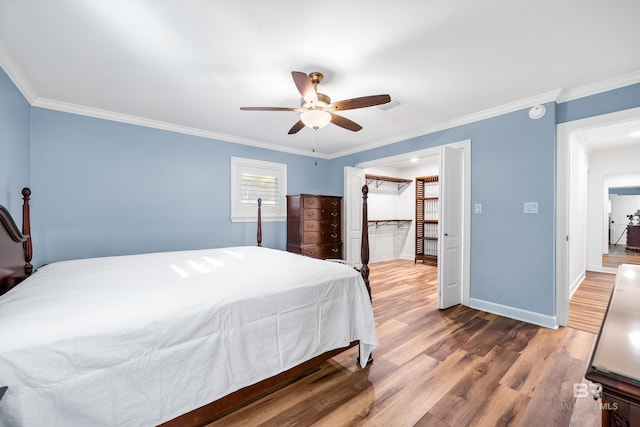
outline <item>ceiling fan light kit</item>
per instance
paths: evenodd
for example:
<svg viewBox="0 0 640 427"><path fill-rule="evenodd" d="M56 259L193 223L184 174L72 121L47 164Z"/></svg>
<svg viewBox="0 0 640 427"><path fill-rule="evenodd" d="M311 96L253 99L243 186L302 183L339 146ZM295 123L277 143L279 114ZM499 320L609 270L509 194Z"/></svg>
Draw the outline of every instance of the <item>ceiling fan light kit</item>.
<svg viewBox="0 0 640 427"><path fill-rule="evenodd" d="M313 110L308 110L301 113L301 119L303 123L307 126L312 128L316 130L324 127L330 123L331 119L331 114L326 111L319 109L311 109Z"/></svg>
<svg viewBox="0 0 640 427"><path fill-rule="evenodd" d="M319 72L313 72L308 75L298 71L292 71L292 77L297 88L302 97L300 108L278 107L240 107L244 111L292 111L301 112L300 118L287 133L294 134L306 126L317 130L331 123L348 130L356 132L363 128L360 125L340 115L335 114L334 111L364 108L388 103L392 100L388 94L368 96L348 99L332 103L329 96L317 92L317 85L323 80L323 74Z"/></svg>

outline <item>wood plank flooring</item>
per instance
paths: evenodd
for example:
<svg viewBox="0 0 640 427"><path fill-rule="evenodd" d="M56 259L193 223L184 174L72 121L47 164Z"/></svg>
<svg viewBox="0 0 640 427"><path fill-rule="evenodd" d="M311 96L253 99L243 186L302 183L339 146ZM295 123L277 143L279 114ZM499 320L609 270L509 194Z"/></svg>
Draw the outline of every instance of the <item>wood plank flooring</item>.
<svg viewBox="0 0 640 427"><path fill-rule="evenodd" d="M617 246L619 245L610 245L610 249L608 254L603 254L602 259L602 263L603 267L617 268L620 264L624 263L631 264L640 264L640 252L636 251L627 251Z"/></svg>
<svg viewBox="0 0 640 427"><path fill-rule="evenodd" d="M576 291L570 301L569 314L569 325L570 327L597 334L602 323L611 294L613 288L615 275L606 273L593 272L587 271L585 278Z"/></svg>
<svg viewBox="0 0 640 427"><path fill-rule="evenodd" d="M552 330L461 306L443 310L436 309L436 268L403 259L371 264L371 285L380 346L374 353L374 362L362 370L356 363L356 349L349 350L324 363L318 370L278 391L209 425L209 427L236 425L251 426L432 426L439 427L456 426L596 426L600 424L599 403L590 398L573 398L573 384L587 382L583 377L596 335L570 327Z"/></svg>

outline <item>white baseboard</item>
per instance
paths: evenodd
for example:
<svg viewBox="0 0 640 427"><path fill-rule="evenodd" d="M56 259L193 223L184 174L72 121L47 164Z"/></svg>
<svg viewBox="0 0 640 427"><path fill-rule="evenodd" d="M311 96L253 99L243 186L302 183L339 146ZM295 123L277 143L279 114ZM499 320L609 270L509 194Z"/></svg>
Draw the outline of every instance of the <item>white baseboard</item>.
<svg viewBox="0 0 640 427"><path fill-rule="evenodd" d="M604 267L601 265L589 265L587 268L588 271L599 272L605 273L616 274L617 272L617 268L608 267Z"/></svg>
<svg viewBox="0 0 640 427"><path fill-rule="evenodd" d="M558 325L555 317L507 306L486 301L473 298L470 298L470 307L476 309L481 310L506 317L530 323L552 329L557 329Z"/></svg>
<svg viewBox="0 0 640 427"><path fill-rule="evenodd" d="M576 291L577 291L580 285L585 278L585 272L583 271L578 277L577 279L573 281L570 285L569 292L569 299L571 299Z"/></svg>

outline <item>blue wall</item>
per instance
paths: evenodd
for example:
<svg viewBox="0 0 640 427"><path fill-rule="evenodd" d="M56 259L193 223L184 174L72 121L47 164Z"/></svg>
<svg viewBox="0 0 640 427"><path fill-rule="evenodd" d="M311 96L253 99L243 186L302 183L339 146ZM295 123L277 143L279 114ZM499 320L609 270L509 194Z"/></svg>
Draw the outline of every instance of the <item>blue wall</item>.
<svg viewBox="0 0 640 427"><path fill-rule="evenodd" d="M635 108L640 106L640 83L633 85L589 96L571 101L558 104L557 115L557 123L563 123L623 110Z"/></svg>
<svg viewBox="0 0 640 427"><path fill-rule="evenodd" d="M310 158L209 139L38 108L33 108L31 130L33 211L34 265L65 259L161 251L256 244L256 223L231 223L230 218L230 156L237 156L288 164L288 193L307 192L327 193L329 189L322 183L328 162L319 160L317 167ZM286 248L286 224L282 222L264 222L263 227L263 245L282 249Z"/></svg>
<svg viewBox="0 0 640 427"><path fill-rule="evenodd" d="M626 195L640 195L640 187L631 187L627 188L609 188L609 194Z"/></svg>
<svg viewBox="0 0 640 427"><path fill-rule="evenodd" d="M554 214L555 192L555 103L547 103L547 115L537 120L530 120L527 109L430 134L338 159L331 164L330 175L338 175L343 167L361 162L470 139L471 143L471 203L482 203L482 214L471 214L471 298L550 316L554 314ZM524 201L538 201L539 213L535 215L522 213Z"/></svg>
<svg viewBox="0 0 640 427"><path fill-rule="evenodd" d="M30 184L29 141L30 129L29 125L30 105L0 67L0 204L9 210L16 220L20 222L22 201L21 189Z"/></svg>

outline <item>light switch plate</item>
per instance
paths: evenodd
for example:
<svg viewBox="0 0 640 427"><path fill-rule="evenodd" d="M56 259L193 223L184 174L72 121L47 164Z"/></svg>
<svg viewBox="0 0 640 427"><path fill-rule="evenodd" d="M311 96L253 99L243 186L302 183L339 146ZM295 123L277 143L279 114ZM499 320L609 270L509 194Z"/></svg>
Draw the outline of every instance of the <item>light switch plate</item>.
<svg viewBox="0 0 640 427"><path fill-rule="evenodd" d="M524 213L529 214L534 214L538 213L538 202L524 202L524 206L523 209Z"/></svg>
<svg viewBox="0 0 640 427"><path fill-rule="evenodd" d="M478 203L474 204L474 212L475 214L479 214L482 213L482 205L481 203Z"/></svg>

